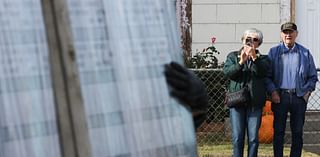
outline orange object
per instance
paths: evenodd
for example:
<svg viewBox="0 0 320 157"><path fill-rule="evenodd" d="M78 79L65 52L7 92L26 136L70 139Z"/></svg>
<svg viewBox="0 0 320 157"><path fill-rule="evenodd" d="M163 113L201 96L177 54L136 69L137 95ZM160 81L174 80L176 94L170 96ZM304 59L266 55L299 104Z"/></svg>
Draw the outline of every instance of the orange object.
<svg viewBox="0 0 320 157"><path fill-rule="evenodd" d="M273 126L273 122L274 118L273 115L266 115L262 117L262 121L261 125L259 129L259 141L260 143L264 143L268 144L272 142L273 140L274 131Z"/></svg>
<svg viewBox="0 0 320 157"><path fill-rule="evenodd" d="M265 106L263 110L263 114L260 128L259 129L259 142L261 143L265 143L267 144L272 143L273 139L274 132L273 125L273 119L274 121L273 113L271 109L271 101L267 100Z"/></svg>
<svg viewBox="0 0 320 157"><path fill-rule="evenodd" d="M272 110L271 109L271 101L267 100L263 109L263 115L268 115L273 114Z"/></svg>

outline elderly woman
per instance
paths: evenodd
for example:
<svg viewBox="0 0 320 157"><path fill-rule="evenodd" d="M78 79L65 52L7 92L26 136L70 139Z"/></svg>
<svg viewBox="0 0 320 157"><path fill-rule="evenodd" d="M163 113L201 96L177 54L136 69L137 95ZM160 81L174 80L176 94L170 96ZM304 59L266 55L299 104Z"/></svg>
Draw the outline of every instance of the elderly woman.
<svg viewBox="0 0 320 157"><path fill-rule="evenodd" d="M239 106L235 106L229 107L232 132L233 152L234 157L243 157L244 145L245 134L247 130L248 142L248 157L257 157L259 144L258 133L261 122L262 110L265 103L265 97L266 89L264 83L269 63L269 59L266 55L262 55L257 49L263 42L263 36L262 32L254 28L252 28L245 31L241 39L242 43L242 47L239 50L231 52L228 55L224 66L223 71L225 75L230 81L228 89L231 92L238 91L242 88L247 84L250 90L251 97L249 103L244 104Z"/></svg>

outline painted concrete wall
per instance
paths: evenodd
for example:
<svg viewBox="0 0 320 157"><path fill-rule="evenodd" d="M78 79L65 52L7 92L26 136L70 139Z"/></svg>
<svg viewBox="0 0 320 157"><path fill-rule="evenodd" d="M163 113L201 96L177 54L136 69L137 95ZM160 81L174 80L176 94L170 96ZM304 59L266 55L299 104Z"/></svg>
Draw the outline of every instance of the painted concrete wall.
<svg viewBox="0 0 320 157"><path fill-rule="evenodd" d="M286 8L280 0L192 0L192 49L194 54L197 49L201 50L211 44L211 36L217 37L215 45L217 49L222 53L217 56L220 62L225 61L227 54L233 50L237 50L241 47L240 39L245 29L254 27L262 31L264 35L264 43L258 48L262 54L267 54L270 47L280 42L280 25L283 20L281 17L288 17L287 15L283 16L283 8Z"/></svg>

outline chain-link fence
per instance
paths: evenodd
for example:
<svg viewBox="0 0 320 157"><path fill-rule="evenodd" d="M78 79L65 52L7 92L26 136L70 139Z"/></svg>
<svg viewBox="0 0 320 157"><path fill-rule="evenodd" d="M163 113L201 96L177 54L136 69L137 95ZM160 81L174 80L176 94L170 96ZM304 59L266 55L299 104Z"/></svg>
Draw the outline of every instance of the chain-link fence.
<svg viewBox="0 0 320 157"><path fill-rule="evenodd" d="M231 132L228 107L227 109L224 105L224 101L225 95L228 79L225 78L221 69L196 69L198 70L193 70L200 78L205 84L207 88L209 99L210 106L208 110L207 117L206 121L197 129L197 136L198 144L200 151L200 156L217 156L217 154L221 155L230 156L232 148L231 143ZM320 154L320 108L320 102L318 102L320 95L320 83L318 83L316 89L312 94L310 100L308 104L306 118L304 128L304 154L311 152L318 154ZM285 153L289 154L290 149L291 137L289 122L287 124L285 139ZM259 148L259 154L261 154L261 149L266 149L265 156L272 156L272 145L270 140L265 144L261 144ZM270 134L270 131L264 131L266 132L261 132L261 134ZM318 77L320 76L320 72L318 70Z"/></svg>

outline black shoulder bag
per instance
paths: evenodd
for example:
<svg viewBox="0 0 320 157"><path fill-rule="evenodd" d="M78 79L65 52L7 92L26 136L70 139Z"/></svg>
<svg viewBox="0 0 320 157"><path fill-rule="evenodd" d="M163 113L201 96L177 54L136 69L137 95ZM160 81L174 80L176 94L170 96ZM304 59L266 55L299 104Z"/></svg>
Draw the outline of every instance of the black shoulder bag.
<svg viewBox="0 0 320 157"><path fill-rule="evenodd" d="M248 106L250 104L251 98L250 89L247 83L247 79L244 83L244 87L242 88L238 91L232 92L228 91L226 92L225 101L226 106L230 108L235 107Z"/></svg>
<svg viewBox="0 0 320 157"><path fill-rule="evenodd" d="M227 106L228 107L230 108L235 107L246 106L250 104L251 97L250 92L250 90L247 84L245 84L245 86L241 89L239 91L231 92L228 91L226 94L225 102Z"/></svg>

